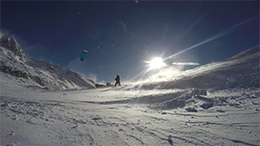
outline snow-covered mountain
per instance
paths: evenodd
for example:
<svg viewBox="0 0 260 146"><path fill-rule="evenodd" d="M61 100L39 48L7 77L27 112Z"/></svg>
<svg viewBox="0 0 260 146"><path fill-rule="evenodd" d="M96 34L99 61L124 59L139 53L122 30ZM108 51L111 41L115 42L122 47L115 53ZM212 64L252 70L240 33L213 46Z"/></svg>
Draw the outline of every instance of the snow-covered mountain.
<svg viewBox="0 0 260 146"><path fill-rule="evenodd" d="M208 64L189 70L175 74L168 75L167 77L163 77L158 81L149 81L142 83L140 83L142 88L148 88L169 89L180 88L184 89L189 88L214 89L242 88L256 87L260 88L260 46L252 48L238 54L225 61ZM136 87L140 88L140 85L136 86ZM154 75L159 77L160 75Z"/></svg>
<svg viewBox="0 0 260 146"><path fill-rule="evenodd" d="M173 73L164 77L159 79L159 81L153 80L148 80L148 82L140 82L136 88L148 89L155 88L162 89L185 88L221 89L241 87L243 88L250 87L259 87L260 80L259 73L260 68L259 64L260 52L259 54L260 46L247 50L238 54L225 61L204 65L191 70L184 71L177 74ZM95 88L96 83L93 80L84 78L79 74L69 70L64 71L62 68L57 65L48 62L40 61L31 58L24 52L19 44L13 36L8 36L0 33L0 50L1 54L0 71L6 75L10 75L16 79L21 84L27 82L24 85L30 84L31 87L43 88L53 90L79 89L82 88ZM159 74L153 76L161 76Z"/></svg>
<svg viewBox="0 0 260 146"><path fill-rule="evenodd" d="M68 70L64 71L62 68L57 65L48 62L40 61L31 58L24 52L19 44L13 36L7 36L0 32L0 47L1 57L0 68L1 74L6 75L6 76L11 75L11 77L16 79L18 83L28 86L47 89L52 90L65 90L70 89L91 88L95 88L95 82L92 80L83 78L82 76L72 71Z"/></svg>

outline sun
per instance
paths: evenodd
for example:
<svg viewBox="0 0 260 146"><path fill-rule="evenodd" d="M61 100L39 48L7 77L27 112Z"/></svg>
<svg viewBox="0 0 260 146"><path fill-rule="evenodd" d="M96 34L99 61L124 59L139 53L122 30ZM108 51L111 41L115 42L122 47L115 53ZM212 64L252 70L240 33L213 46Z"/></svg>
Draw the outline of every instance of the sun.
<svg viewBox="0 0 260 146"><path fill-rule="evenodd" d="M156 57L154 58L150 61L144 61L149 64L149 70L156 69L158 69L166 65L163 61L163 59L159 57Z"/></svg>

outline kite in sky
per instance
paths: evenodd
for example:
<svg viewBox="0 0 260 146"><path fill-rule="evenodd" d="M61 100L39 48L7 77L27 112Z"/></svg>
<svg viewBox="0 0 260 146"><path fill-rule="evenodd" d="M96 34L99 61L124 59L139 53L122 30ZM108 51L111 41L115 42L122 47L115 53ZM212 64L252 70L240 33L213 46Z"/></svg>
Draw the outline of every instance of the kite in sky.
<svg viewBox="0 0 260 146"><path fill-rule="evenodd" d="M88 51L87 50L83 50L80 58L81 61L85 61L84 60Z"/></svg>

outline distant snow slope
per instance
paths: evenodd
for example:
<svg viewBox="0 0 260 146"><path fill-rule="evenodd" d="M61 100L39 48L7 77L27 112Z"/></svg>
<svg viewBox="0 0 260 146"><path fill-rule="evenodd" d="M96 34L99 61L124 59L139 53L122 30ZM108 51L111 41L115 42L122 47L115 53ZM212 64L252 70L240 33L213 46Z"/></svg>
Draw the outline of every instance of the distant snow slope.
<svg viewBox="0 0 260 146"><path fill-rule="evenodd" d="M20 46L13 36L6 36L1 33L0 36L0 48L1 58L0 67L1 75L10 75L18 80L16 82L25 82L31 86L48 89L53 90L58 90L88 88L95 88L95 84L94 81L84 78L80 75L76 73L69 70L63 71L62 68L57 65L42 61L38 61L29 57L27 54L25 54Z"/></svg>
<svg viewBox="0 0 260 146"><path fill-rule="evenodd" d="M149 81L146 83L141 83L135 88L144 88L142 89L149 88L147 89L154 88L162 89L183 88L189 88L220 89L235 88L240 87L244 88L251 87L260 87L260 54L259 49L260 51L260 46L247 50L225 61L213 63L202 66L173 75L169 75L166 79L161 79L162 81L152 81L154 82Z"/></svg>

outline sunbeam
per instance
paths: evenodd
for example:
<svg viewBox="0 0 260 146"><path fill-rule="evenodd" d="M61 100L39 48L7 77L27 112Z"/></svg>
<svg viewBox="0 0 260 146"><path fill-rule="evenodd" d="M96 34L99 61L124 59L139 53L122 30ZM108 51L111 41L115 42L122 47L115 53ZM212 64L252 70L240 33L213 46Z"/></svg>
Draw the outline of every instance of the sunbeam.
<svg viewBox="0 0 260 146"><path fill-rule="evenodd" d="M140 76L144 75L145 74L149 71L149 69L145 69L147 70L144 70L140 73L137 75L132 79L129 81L133 81Z"/></svg>
<svg viewBox="0 0 260 146"><path fill-rule="evenodd" d="M203 41L197 44L183 50L179 52L165 58L162 60L166 60L170 58L174 57L187 51L195 48L196 47L197 47L211 41L226 35L235 31L241 26L246 23L252 20L257 17L258 17L260 16L256 16L252 17L235 25L221 32L216 34L217 35L214 35L210 38Z"/></svg>
<svg viewBox="0 0 260 146"><path fill-rule="evenodd" d="M171 58L183 53L190 50L195 48L206 43L214 40L221 37L229 34L237 30L245 24L249 22L250 21L251 21L256 18L260 16L258 15L253 17L252 17L237 24L230 27L230 28L223 30L225 31L220 32L205 40L197 44L183 50L179 52L169 56L163 59L163 61L164 61ZM139 77L145 75L149 70L150 72L150 68L148 68L137 75L132 79L130 80L132 81ZM200 65L198 64L191 64L194 65Z"/></svg>

